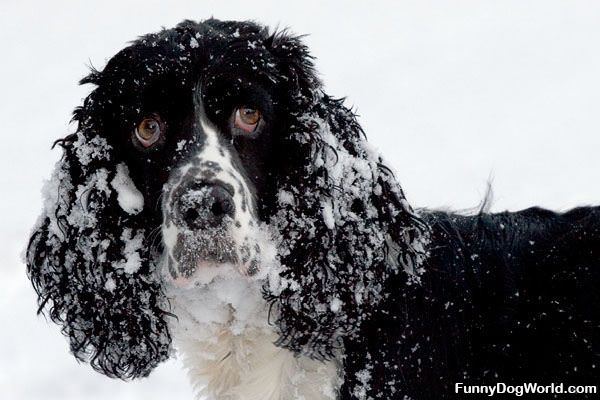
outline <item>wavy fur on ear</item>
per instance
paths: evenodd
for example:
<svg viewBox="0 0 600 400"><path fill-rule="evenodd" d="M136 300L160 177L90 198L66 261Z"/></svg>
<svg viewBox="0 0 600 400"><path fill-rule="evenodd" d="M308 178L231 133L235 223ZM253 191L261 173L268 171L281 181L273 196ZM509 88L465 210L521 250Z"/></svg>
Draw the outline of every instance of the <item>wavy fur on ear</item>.
<svg viewBox="0 0 600 400"><path fill-rule="evenodd" d="M27 252L27 272L38 295L39 312L46 311L52 320L62 326L62 332L69 338L71 351L79 360L89 361L93 368L111 377L130 378L148 375L157 364L168 357L170 340L162 309L165 305L159 284L155 279L147 221L143 209L143 197L130 180L126 164L118 162L116 153L103 134L95 130L91 118L84 118L91 110L83 108L76 112L75 119L79 121L78 132L58 142L65 151L45 189L45 205L39 224L30 240ZM93 102L88 99L85 104L90 107Z"/></svg>
<svg viewBox="0 0 600 400"><path fill-rule="evenodd" d="M279 160L279 185L277 213L271 218L281 234L279 252L282 268L280 286L265 288L266 296L276 307L276 324L281 332L277 345L318 358L331 358L344 336L353 335L387 292L386 283L388 275L404 270L418 278L418 271L424 257L427 227L409 206L399 185L380 157L370 148L354 114L342 104L344 100L333 99L322 93L320 82L315 78L307 51L297 38L280 37L274 42L285 50L293 96L291 129L281 144L283 157Z"/></svg>

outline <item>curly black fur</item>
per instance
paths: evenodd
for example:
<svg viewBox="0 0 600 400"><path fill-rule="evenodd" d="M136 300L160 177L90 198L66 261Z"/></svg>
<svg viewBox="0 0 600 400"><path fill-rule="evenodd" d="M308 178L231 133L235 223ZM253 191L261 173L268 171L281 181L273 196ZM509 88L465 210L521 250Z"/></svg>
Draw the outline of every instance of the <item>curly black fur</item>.
<svg viewBox="0 0 600 400"><path fill-rule="evenodd" d="M381 284L398 271L398 266L416 266L420 264L419 257L423 256L415 244L424 239L427 228L424 222L405 205L404 195L391 173L379 159L374 162L368 178L357 176L349 186L343 186L329 177L329 164L315 165L315 157L333 157L332 165L338 164L339 151L354 159L366 160L368 156L362 145L365 139L353 113L342 105L342 101L319 95L315 97L302 96L290 137L283 145L287 154L296 156L287 158L279 187L297 195L297 204L284 206L278 210L284 244L288 251L280 260L286 268L282 275L300 283L299 290L286 290L277 296L267 296L276 302L280 313L276 323L282 334L277 344L292 350L323 358L331 358L342 336L350 336L369 317L381 298L386 295ZM322 199L331 199L355 214L356 218L341 218L335 228L328 227L323 219ZM389 263L387 244L381 240L387 234L397 247L397 262ZM324 128L320 122L325 124L338 141L339 148L333 147L320 135ZM333 311L328 307L333 295L344 304L344 312ZM356 299L357 287L365 287L365 298ZM355 189L361 187L360 195Z"/></svg>
<svg viewBox="0 0 600 400"><path fill-rule="evenodd" d="M170 338L164 318L166 304L160 294L160 283L155 280L153 256L146 250L141 253L142 268L133 276L114 266L124 260L124 243L119 239L124 229L129 229L132 235L142 234L147 242L151 218L145 213L133 216L126 213L118 206L115 192L106 193L95 182L96 178L108 183L114 178L118 157L112 149L83 165L77 152L82 144L97 136L89 122L79 121L79 134L59 142L64 151L63 158L57 167L55 181L58 185L52 188L57 202L47 209L47 214L42 216L41 225L31 237L27 257L28 274L39 297L40 311L47 308L53 321L62 325L63 333L69 337L71 350L78 359L90 362L93 368L113 377L127 378L147 375L157 364L168 358ZM107 288L108 278L114 283L114 291ZM74 215L80 216L82 220L72 221ZM143 248L151 249L150 243L144 243Z"/></svg>

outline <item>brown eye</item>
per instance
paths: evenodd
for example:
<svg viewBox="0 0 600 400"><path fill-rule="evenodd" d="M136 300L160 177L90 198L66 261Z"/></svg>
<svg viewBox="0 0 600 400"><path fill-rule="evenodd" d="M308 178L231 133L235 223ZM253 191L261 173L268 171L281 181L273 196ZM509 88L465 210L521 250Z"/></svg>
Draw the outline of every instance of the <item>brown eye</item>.
<svg viewBox="0 0 600 400"><path fill-rule="evenodd" d="M155 114L142 119L135 129L135 135L141 145L147 148L155 144L160 138L164 130L165 125L160 116Z"/></svg>
<svg viewBox="0 0 600 400"><path fill-rule="evenodd" d="M234 121L234 126L242 130L247 133L255 131L261 119L261 113L258 109L250 107L243 106L238 108L235 112Z"/></svg>

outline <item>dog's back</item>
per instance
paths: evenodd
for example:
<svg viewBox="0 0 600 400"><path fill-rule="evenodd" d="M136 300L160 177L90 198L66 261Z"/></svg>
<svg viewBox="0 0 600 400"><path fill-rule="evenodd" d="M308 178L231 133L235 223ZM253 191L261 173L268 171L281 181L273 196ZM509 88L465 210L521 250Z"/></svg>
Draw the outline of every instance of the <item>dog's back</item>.
<svg viewBox="0 0 600 400"><path fill-rule="evenodd" d="M423 216L431 228L430 256L424 268L420 284L407 284L404 277L396 276L389 284L391 294L370 323L365 324L361 333L347 348L346 379L343 398L350 398L355 388L364 386L359 378L349 379L363 371L369 374L368 393L385 393L382 398L399 399L405 395L420 399L454 398L456 385L493 385L498 382L510 385L533 383L544 385L589 385L598 381L600 320L600 305L598 287L600 280L600 208L577 208L563 215L534 207L517 213L484 214L464 216L440 212L424 212Z"/></svg>

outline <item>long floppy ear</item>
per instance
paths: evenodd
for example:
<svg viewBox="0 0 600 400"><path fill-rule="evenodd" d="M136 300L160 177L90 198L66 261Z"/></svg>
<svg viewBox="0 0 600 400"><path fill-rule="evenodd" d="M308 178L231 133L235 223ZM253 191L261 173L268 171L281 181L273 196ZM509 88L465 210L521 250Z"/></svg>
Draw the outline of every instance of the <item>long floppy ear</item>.
<svg viewBox="0 0 600 400"><path fill-rule="evenodd" d="M330 358L344 338L354 334L388 292L387 279L391 274L406 273L416 279L425 254L427 227L410 207L399 185L390 170L368 144L354 114L342 105L343 101L330 98L322 92L319 81L315 78L307 51L297 38L278 38L278 45L289 55L284 64L292 71L290 81L300 84L286 89L290 93L289 114L293 116L280 147L279 174L278 210L271 221L280 231L279 255L281 264L280 281L265 288L266 295L276 306L276 323L280 331L278 345L318 358Z"/></svg>
<svg viewBox="0 0 600 400"><path fill-rule="evenodd" d="M74 118L79 124L77 133L57 142L64 149L64 153L44 191L45 202L43 212L30 240L26 257L28 275L38 295L39 312L46 311L52 320L62 326L62 332L69 338L71 351L78 360L89 361L93 368L111 377L130 378L148 375L158 363L169 357L170 338L164 318L165 301L154 273L154 258L150 253L151 244L144 226L145 213L142 195L131 181L126 164L120 161L108 135L101 131L97 107L92 93L80 109L76 110ZM95 79L93 74L87 81Z"/></svg>

